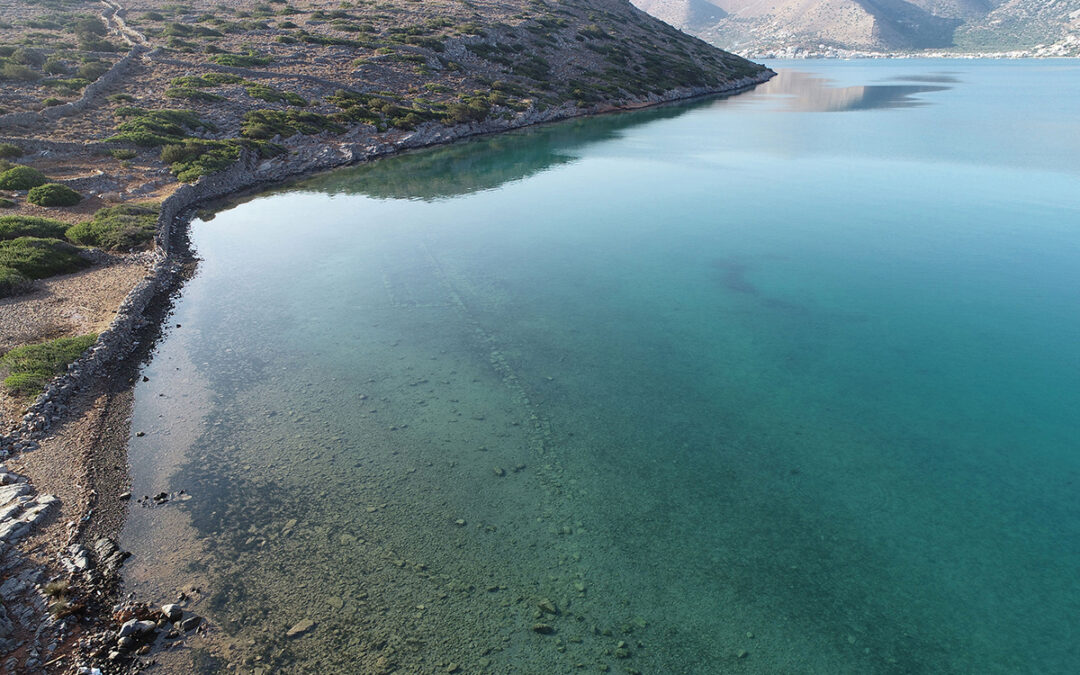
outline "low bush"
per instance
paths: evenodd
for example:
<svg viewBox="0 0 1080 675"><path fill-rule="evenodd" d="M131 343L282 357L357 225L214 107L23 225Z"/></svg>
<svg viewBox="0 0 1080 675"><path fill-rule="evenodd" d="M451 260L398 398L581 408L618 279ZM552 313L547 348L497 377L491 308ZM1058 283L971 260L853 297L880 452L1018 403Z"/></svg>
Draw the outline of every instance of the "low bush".
<svg viewBox="0 0 1080 675"><path fill-rule="evenodd" d="M14 269L4 266L0 266L0 298L8 297L19 293L29 288L32 281Z"/></svg>
<svg viewBox="0 0 1080 675"><path fill-rule="evenodd" d="M12 63L40 68L46 62L46 57L40 50L22 47L18 48L10 55L9 59Z"/></svg>
<svg viewBox="0 0 1080 675"><path fill-rule="evenodd" d="M165 92L165 96L169 98L180 98L190 100L197 100L207 102L216 102L225 100L225 97L199 89L183 87L169 87Z"/></svg>
<svg viewBox="0 0 1080 675"><path fill-rule="evenodd" d="M290 110L288 111L256 110L246 113L242 127L241 136L257 139L268 139L278 135L288 137L298 133L306 135L314 134L324 131L339 133L345 129L326 116L310 112Z"/></svg>
<svg viewBox="0 0 1080 675"><path fill-rule="evenodd" d="M5 209L9 208L13 208L16 206L16 202L14 200L7 198L0 198L0 208Z"/></svg>
<svg viewBox="0 0 1080 675"><path fill-rule="evenodd" d="M114 112L116 116L126 120L117 126L118 133L106 140L111 141L129 142L137 145L148 146L158 146L181 142L191 131L201 127L213 129L213 125L200 119L193 111L164 109L160 110L153 110L131 107L121 107Z"/></svg>
<svg viewBox="0 0 1080 675"><path fill-rule="evenodd" d="M48 57L42 68L46 74L55 75L62 75L68 73L69 70L65 62L60 58L54 55Z"/></svg>
<svg viewBox="0 0 1080 675"><path fill-rule="evenodd" d="M129 160L134 158L139 154L136 150L125 148L119 148L110 150L109 151L109 155L118 160Z"/></svg>
<svg viewBox="0 0 1080 675"><path fill-rule="evenodd" d="M228 84L234 84L244 81L241 77L233 74L212 72L202 75L195 75L183 76L175 78L170 81L170 86L174 87L193 88L205 88Z"/></svg>
<svg viewBox="0 0 1080 675"><path fill-rule="evenodd" d="M9 267L31 280L79 270L90 264L78 254L78 249L70 244L51 238L20 237L12 240L0 241L0 267Z"/></svg>
<svg viewBox="0 0 1080 675"><path fill-rule="evenodd" d="M110 250L127 250L144 247L154 239L158 214L158 209L152 205L119 205L98 210L92 220L69 227L65 232L68 240L78 244L97 247Z"/></svg>
<svg viewBox="0 0 1080 675"><path fill-rule="evenodd" d="M66 78L62 79L49 79L41 82L40 85L46 87L64 92L76 93L89 84L89 80L82 78Z"/></svg>
<svg viewBox="0 0 1080 675"><path fill-rule="evenodd" d="M7 190L27 190L44 184L49 181L46 176L40 172L30 167L18 165L8 169L0 173L0 189Z"/></svg>
<svg viewBox="0 0 1080 675"><path fill-rule="evenodd" d="M9 62L5 62L0 69L0 78L12 80L27 81L33 81L41 78L42 74L24 65Z"/></svg>
<svg viewBox="0 0 1080 675"><path fill-rule="evenodd" d="M250 67L267 65L274 61L273 57L261 57L252 53L244 54L234 54L226 53L211 57L210 60L221 65L236 67Z"/></svg>
<svg viewBox="0 0 1080 675"><path fill-rule="evenodd" d="M0 143L0 158L14 158L22 156L25 152L19 147L10 143Z"/></svg>
<svg viewBox="0 0 1080 675"><path fill-rule="evenodd" d="M8 240L23 237L53 238L58 239L64 237L69 225L62 222L50 219L32 216L12 215L14 216L0 216L0 240Z"/></svg>
<svg viewBox="0 0 1080 675"><path fill-rule="evenodd" d="M224 141L206 141L186 139L183 143L168 145L162 149L161 160L170 165L170 170L181 182L193 182L202 176L222 171L232 165L239 158L239 147Z"/></svg>
<svg viewBox="0 0 1080 675"><path fill-rule="evenodd" d="M28 190L27 202L45 207L63 207L77 205L82 199L82 195L68 186L57 183L47 183Z"/></svg>
<svg viewBox="0 0 1080 675"><path fill-rule="evenodd" d="M245 91L249 96L270 102L278 102L300 107L304 107L308 105L308 101L298 94L291 92L285 92L263 84L251 82L245 85Z"/></svg>
<svg viewBox="0 0 1080 675"><path fill-rule="evenodd" d="M78 77L92 82L96 80L102 75L109 70L110 66L103 62L97 61L91 61L80 66L77 70Z"/></svg>
<svg viewBox="0 0 1080 675"><path fill-rule="evenodd" d="M42 343L14 348L0 358L0 366L6 374L3 385L12 394L22 396L34 396L41 392L52 378L59 374L71 363L77 359L98 340L96 333L80 336L56 339Z"/></svg>

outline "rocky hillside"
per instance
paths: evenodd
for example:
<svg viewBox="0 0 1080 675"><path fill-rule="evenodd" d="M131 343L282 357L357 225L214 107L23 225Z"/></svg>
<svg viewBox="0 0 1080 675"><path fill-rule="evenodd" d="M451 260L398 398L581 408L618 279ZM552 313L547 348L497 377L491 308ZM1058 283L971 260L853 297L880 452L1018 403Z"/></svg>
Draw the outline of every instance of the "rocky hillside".
<svg viewBox="0 0 1080 675"><path fill-rule="evenodd" d="M1055 56L1080 55L1080 0L634 0L636 5L658 17L719 46L745 54L773 56L844 55L853 52L880 53L943 52L976 53L1014 53L1018 55Z"/></svg>
<svg viewBox="0 0 1080 675"><path fill-rule="evenodd" d="M410 129L426 122L462 123L567 105L585 108L626 105L731 87L737 81L764 72L763 68L715 48L637 10L625 0L437 0L351 3L334 0L240 0L224 4L213 0L113 2L108 23L96 19L102 5L84 0L40 0L36 3L0 0L6 22L0 23L0 76L4 80L0 105L8 113L39 110L75 99L98 72L83 73L88 59L107 69L131 43L141 44L148 52L115 89L112 105L102 105L76 120L34 120L22 133L49 138L104 139L132 117L127 108L183 108L208 124L194 124L215 138L261 139L368 124L377 130Z"/></svg>

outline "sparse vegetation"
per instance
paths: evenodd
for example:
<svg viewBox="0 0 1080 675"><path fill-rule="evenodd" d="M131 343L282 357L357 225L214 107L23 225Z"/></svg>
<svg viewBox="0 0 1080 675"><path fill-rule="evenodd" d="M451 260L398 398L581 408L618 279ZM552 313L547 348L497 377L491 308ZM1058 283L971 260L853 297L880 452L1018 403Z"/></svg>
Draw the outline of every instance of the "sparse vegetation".
<svg viewBox="0 0 1080 675"><path fill-rule="evenodd" d="M14 158L21 157L25 152L19 147L10 143L0 143L0 158Z"/></svg>

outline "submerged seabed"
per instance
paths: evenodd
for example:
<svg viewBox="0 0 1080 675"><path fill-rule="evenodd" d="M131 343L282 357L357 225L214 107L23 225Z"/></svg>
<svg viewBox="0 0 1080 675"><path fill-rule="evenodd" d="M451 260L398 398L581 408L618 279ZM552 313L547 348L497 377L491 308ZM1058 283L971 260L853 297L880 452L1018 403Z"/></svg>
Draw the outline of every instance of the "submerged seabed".
<svg viewBox="0 0 1080 675"><path fill-rule="evenodd" d="M125 534L127 586L144 597L163 601L192 588L193 609L211 619L214 634L166 662L175 672L262 672L675 673L1064 673L1080 669L1077 481L1080 384L1080 146L1075 94L1060 85L1080 75L1078 62L805 62L749 96L575 122L395 158L310 180L192 224L201 266L177 303L174 322L139 384L130 453L136 494L185 491L188 496L155 508L133 507Z"/></svg>

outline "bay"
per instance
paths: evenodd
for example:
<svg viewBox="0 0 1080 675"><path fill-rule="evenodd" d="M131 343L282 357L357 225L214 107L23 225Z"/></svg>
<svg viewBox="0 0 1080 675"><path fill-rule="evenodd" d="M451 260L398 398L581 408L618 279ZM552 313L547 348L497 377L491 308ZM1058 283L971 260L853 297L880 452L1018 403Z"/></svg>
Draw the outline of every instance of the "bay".
<svg viewBox="0 0 1080 675"><path fill-rule="evenodd" d="M668 673L1073 672L1080 666L1075 630L1080 596L1080 509L1075 498L1080 458L1080 128L1077 60L777 62L778 78L744 95L558 124L395 157L277 189L191 224L198 265L138 386L129 455L135 494L180 491L191 498L132 510L124 531L127 588L161 602L185 589L213 627L208 638L170 656L175 672L433 672L522 673L617 672ZM287 630L306 619L314 626L291 638Z"/></svg>

